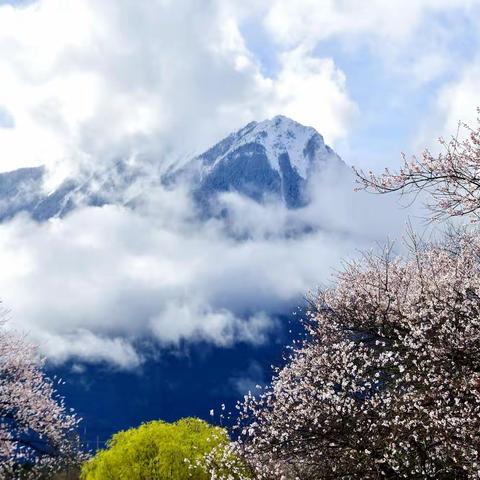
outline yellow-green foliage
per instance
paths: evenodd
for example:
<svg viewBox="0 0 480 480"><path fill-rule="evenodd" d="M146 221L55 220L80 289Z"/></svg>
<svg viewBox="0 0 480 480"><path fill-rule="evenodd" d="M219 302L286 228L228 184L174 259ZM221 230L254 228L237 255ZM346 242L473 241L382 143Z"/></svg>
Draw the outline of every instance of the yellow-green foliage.
<svg viewBox="0 0 480 480"><path fill-rule="evenodd" d="M81 476L83 480L177 480L192 478L199 480L207 480L211 477L196 465L197 460L202 460L205 454L211 451L213 447L227 446L229 442L227 432L222 428L214 427L199 419L193 418L185 418L173 423L168 423L161 421L153 421L142 425L138 428L120 432L114 435L108 443L108 448L100 451L83 466Z"/></svg>

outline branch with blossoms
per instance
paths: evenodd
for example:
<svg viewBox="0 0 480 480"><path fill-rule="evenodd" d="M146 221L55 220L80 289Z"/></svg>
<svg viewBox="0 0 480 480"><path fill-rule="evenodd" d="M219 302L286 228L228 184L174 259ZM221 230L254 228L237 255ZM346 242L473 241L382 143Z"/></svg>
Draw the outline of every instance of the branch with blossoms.
<svg viewBox="0 0 480 480"><path fill-rule="evenodd" d="M400 192L404 194L418 194L423 191L427 192L431 198L426 205L431 212L431 220L436 221L447 217L469 216L473 222L478 222L480 218L480 119L477 119L477 127L473 128L464 123L459 123L457 134L448 141L442 138L438 139L443 151L437 155L433 155L428 149L424 151L420 158L414 156L409 159L403 153L403 166L397 171L385 170L383 174L377 175L372 172L354 169L360 189L364 189L376 193ZM467 133L466 138L461 139L461 133Z"/></svg>
<svg viewBox="0 0 480 480"><path fill-rule="evenodd" d="M80 448L78 437L75 432L79 420L74 413L68 411L62 398L57 395L54 382L47 377L42 370L35 347L19 336L5 328L4 322L0 322L0 478L30 479L52 478L54 474L65 467L76 467L86 458Z"/></svg>
<svg viewBox="0 0 480 480"><path fill-rule="evenodd" d="M388 246L380 254L366 253L361 260L349 263L338 273L336 286L321 291L312 298L306 325L308 336L289 351L285 367L277 369L271 385L257 395L249 393L238 406L237 437L232 446L232 454L248 467L249 474L234 478L263 480L404 479L474 479L480 476L480 241L477 235L459 231L438 244L424 244L414 241L408 258L395 257ZM217 460L212 466L212 479L229 480L233 478L222 474L228 461L222 463Z"/></svg>

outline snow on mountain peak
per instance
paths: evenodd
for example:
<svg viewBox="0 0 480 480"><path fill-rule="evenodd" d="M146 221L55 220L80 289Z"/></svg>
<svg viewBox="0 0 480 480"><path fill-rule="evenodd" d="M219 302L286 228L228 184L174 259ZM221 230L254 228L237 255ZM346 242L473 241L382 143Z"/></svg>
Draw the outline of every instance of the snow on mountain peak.
<svg viewBox="0 0 480 480"><path fill-rule="evenodd" d="M315 171L321 171L328 162L343 163L333 150L325 144L323 138L314 128L304 126L297 122L284 116L279 115L260 122L252 122L222 140L202 154L196 157L181 170L172 174L170 178L188 178L194 187L194 196L199 204L209 206L212 200L218 193L233 191L260 202L274 198L282 199L288 208L300 208L309 202L307 183Z"/></svg>
<svg viewBox="0 0 480 480"><path fill-rule="evenodd" d="M330 153L324 143L323 137L312 127L307 127L283 115L277 115L271 119L250 123L235 134L236 138L226 150L214 160L212 168L235 150L246 144L255 143L263 146L272 169L280 173L279 155L287 153L290 159L291 164L302 178L307 179L308 171L312 158L308 154L310 144L314 143L317 150L324 153Z"/></svg>

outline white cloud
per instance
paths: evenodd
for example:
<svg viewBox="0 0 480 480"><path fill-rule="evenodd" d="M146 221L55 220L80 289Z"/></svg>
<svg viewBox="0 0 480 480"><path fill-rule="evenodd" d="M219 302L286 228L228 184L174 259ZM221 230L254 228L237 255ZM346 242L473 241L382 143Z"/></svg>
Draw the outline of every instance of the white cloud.
<svg viewBox="0 0 480 480"><path fill-rule="evenodd" d="M439 152L442 148L438 141L439 136L448 139L458 134L462 136L469 134L465 129L459 127L459 122L466 123L472 127L476 127L478 115L477 110L480 105L480 94L478 88L480 80L480 61L477 60L460 69L452 80L441 87L437 93L431 110L423 120L415 141L417 148L428 148L433 152Z"/></svg>
<svg viewBox="0 0 480 480"><path fill-rule="evenodd" d="M274 329L275 323L265 313L260 312L246 318L236 317L232 312L225 308L214 310L208 305L202 305L198 303L192 294L192 298L185 298L168 301L159 309L158 313L150 319L150 327L160 344L169 345L178 345L181 340L193 341L206 341L215 345L225 347L240 342L245 342L255 345L260 345L268 341L268 334Z"/></svg>
<svg viewBox="0 0 480 480"><path fill-rule="evenodd" d="M353 184L343 171L331 171L323 180L317 180L312 204L306 209L293 211L274 205L260 205L231 194L220 199L233 212L228 229L220 219L202 223L191 220L191 207L176 192L165 192L157 188L146 192L147 203L134 210L116 206L78 209L66 217L38 224L22 216L0 226L0 297L11 311L12 325L30 334L52 361L61 362L70 359L77 361L109 362L123 368L133 368L142 362L145 354L142 346L146 340L159 347L179 345L183 342L205 342L225 347L241 342L260 344L268 340L277 327L276 316L293 310L307 291L328 282L333 268L358 248L370 246L388 233L398 237L407 213L399 210L393 199L352 192ZM308 223L320 227L316 234L284 236L282 230ZM182 207L170 208L176 197ZM228 235L227 230L243 240Z"/></svg>
<svg viewBox="0 0 480 480"><path fill-rule="evenodd" d="M119 337L112 338L95 334L88 330L79 329L66 334L60 335L47 330L40 331L36 330L34 336L39 347L50 363L59 364L69 360L76 360L93 362L98 363L107 363L118 368L127 370L134 369L140 366L144 360L142 356L130 343L127 339ZM76 367L81 369L81 364L77 364Z"/></svg>
<svg viewBox="0 0 480 480"><path fill-rule="evenodd" d="M366 46L376 55L380 55L391 71L399 71L421 83L430 81L451 68L451 62L457 60L450 44L456 35L465 35L465 27L471 19L479 16L479 4L474 0L393 0L386 2L382 0L372 0L368 2L326 0L321 2L314 0L301 0L294 2L286 0L274 0L265 18L265 25L278 44L285 48L291 49L300 46L312 50L319 44L328 40L335 40L349 50L356 50Z"/></svg>
<svg viewBox="0 0 480 480"><path fill-rule="evenodd" d="M456 79L442 88L439 93L438 99L439 117L444 121L443 132L444 135L448 135L455 134L459 120L474 126L478 117L477 108L480 107L480 94L478 88L480 81L480 61L476 61L464 69Z"/></svg>
<svg viewBox="0 0 480 480"><path fill-rule="evenodd" d="M71 169L141 152L154 156L160 161L179 150L194 151L208 147L223 135L253 119L260 119L283 110L324 128L332 139L345 134L353 107L346 91L342 74L330 60L319 60L292 52L283 56L280 78L264 76L255 54L247 49L238 24L247 14L233 3L208 0L201 4L191 0L138 2L134 0L105 1L83 0L39 0L20 9L7 5L0 6L0 75L2 79L0 102L11 113L16 128L0 130L0 143L2 147L2 170L28 165L67 162ZM306 113L307 96L311 97L312 113Z"/></svg>
<svg viewBox="0 0 480 480"><path fill-rule="evenodd" d="M362 41L370 41L372 37L381 38L385 42L392 44L400 44L410 41L422 24L437 13L452 11L457 14L468 12L476 6L476 0L393 0L386 2L379 0L372 0L368 3L349 0L339 2L335 0L327 0L320 2L313 0L300 0L294 3L287 0L274 0L265 20L266 25L275 36L277 41L292 46L300 43L313 44L339 35L343 41L348 41L361 35L365 35Z"/></svg>
<svg viewBox="0 0 480 480"><path fill-rule="evenodd" d="M349 98L346 87L345 76L330 58L317 58L300 48L283 53L280 57L281 69L273 85L274 95L278 100L271 107L270 114L280 113L295 119L305 125L312 126L322 133L328 143L333 144L337 140L346 136L348 128L357 112L356 106Z"/></svg>
<svg viewBox="0 0 480 480"><path fill-rule="evenodd" d="M13 128L15 125L14 119L10 112L5 108L1 106L0 107L0 128Z"/></svg>

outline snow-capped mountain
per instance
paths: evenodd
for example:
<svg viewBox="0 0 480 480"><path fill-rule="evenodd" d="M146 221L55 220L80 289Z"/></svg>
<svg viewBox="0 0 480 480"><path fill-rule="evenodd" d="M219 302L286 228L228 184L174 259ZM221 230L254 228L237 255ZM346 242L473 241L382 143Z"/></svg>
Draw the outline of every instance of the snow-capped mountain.
<svg viewBox="0 0 480 480"><path fill-rule="evenodd" d="M329 162L345 165L335 152L325 144L322 136L313 127L306 127L284 116L277 116L272 119L259 122L251 122L243 128L227 137L205 152L170 177L187 178L192 182L194 197L203 206L208 206L217 193L232 191L242 194L260 202L268 199L283 201L288 208L298 208L306 205L309 201L306 186L314 172L320 170Z"/></svg>
<svg viewBox="0 0 480 480"><path fill-rule="evenodd" d="M190 182L192 195L204 214L214 212L211 207L217 194L227 192L236 192L258 202L269 201L283 202L287 208L300 208L309 202L307 185L314 172L320 171L328 164L345 165L335 152L325 144L323 138L314 128L304 126L284 116L277 116L261 122L252 122L227 137L202 154L189 161L180 168L172 168L165 174L161 175L158 168L152 168L152 161L147 162L149 167L118 160L109 167L78 178L68 178L53 192L44 192L43 185L46 173L43 167L22 169L0 174L0 221L10 218L22 211L29 213L34 219L41 221L58 216L64 216L80 205L100 206L109 203L133 205L135 197L147 189L135 188L139 184L162 185L173 188L181 182Z"/></svg>

